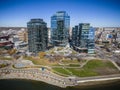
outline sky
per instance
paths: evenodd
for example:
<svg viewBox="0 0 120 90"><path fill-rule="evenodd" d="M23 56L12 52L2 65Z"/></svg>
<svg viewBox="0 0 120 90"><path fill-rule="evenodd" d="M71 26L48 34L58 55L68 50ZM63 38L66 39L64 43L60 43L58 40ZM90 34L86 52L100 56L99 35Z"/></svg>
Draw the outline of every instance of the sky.
<svg viewBox="0 0 120 90"><path fill-rule="evenodd" d="M89 23L94 27L120 27L120 0L0 0L0 27L16 27L14 26L21 27L26 27L29 20L33 18L40 18L44 20L47 24L48 27L50 27L50 17L58 11L65 11L69 14L70 18L70 26L72 27L79 24L80 23Z"/></svg>

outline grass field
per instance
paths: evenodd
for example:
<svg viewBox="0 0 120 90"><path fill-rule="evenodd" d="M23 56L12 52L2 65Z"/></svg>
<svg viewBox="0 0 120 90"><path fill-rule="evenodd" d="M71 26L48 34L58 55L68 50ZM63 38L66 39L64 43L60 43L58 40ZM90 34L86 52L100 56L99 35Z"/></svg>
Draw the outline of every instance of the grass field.
<svg viewBox="0 0 120 90"><path fill-rule="evenodd" d="M69 60L65 59L67 60L62 60L62 63L66 64L71 63L79 63L79 61L77 60Z"/></svg>
<svg viewBox="0 0 120 90"><path fill-rule="evenodd" d="M32 57L28 56L30 57L24 57L24 59L32 61L35 65L49 65L47 66L52 65L56 65L54 64L58 65L57 64L56 62L49 62L47 58L42 58L36 57Z"/></svg>
<svg viewBox="0 0 120 90"><path fill-rule="evenodd" d="M54 70L52 71L60 75L64 76L71 75L71 73L70 73L64 68L51 68Z"/></svg>
<svg viewBox="0 0 120 90"><path fill-rule="evenodd" d="M65 69L73 74L71 75L74 75L80 77L97 76L100 75L112 74L115 73L119 73L119 72L115 66L109 61L97 60L90 60L84 67L80 68L67 68ZM70 75L72 74L66 72L64 69L62 69L58 68L60 69L56 68L58 69L54 68L55 71L63 74Z"/></svg>
<svg viewBox="0 0 120 90"><path fill-rule="evenodd" d="M70 67L80 67L80 64L69 64Z"/></svg>
<svg viewBox="0 0 120 90"><path fill-rule="evenodd" d="M83 63L87 60L82 60L79 62L78 60L62 60L63 63L64 61L63 65L59 65L58 62L49 62L49 60L45 58L42 58L42 59L38 57L37 58L35 57L26 57L23 59L31 60L34 64L39 65L48 66L52 67L52 71L60 75L65 76L70 76L72 75L80 77L85 77L94 76L105 75L116 74L120 73L117 69L110 61L106 60L92 60L88 61L86 65L84 65L81 69L80 66L80 62L82 63Z"/></svg>
<svg viewBox="0 0 120 90"><path fill-rule="evenodd" d="M84 69L93 69L102 68L100 67L104 68L108 67L109 68L116 68L110 61L104 60L92 60L88 62L84 67Z"/></svg>
<svg viewBox="0 0 120 90"><path fill-rule="evenodd" d="M82 63L86 62L86 60L82 60L78 61L77 59L75 60L68 60L66 59L61 61L63 62L61 63L65 64L69 64L76 63L74 64Z"/></svg>
<svg viewBox="0 0 120 90"><path fill-rule="evenodd" d="M6 57L0 56L0 60L14 60L10 57Z"/></svg>

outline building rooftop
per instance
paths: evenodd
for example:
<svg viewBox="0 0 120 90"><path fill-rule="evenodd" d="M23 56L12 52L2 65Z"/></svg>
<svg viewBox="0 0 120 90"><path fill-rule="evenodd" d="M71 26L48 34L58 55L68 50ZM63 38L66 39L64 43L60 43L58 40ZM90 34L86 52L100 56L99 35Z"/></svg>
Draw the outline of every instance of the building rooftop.
<svg viewBox="0 0 120 90"><path fill-rule="evenodd" d="M56 13L66 13L66 11L59 11Z"/></svg>
<svg viewBox="0 0 120 90"><path fill-rule="evenodd" d="M47 24L42 20L44 19L36 18L35 19L31 19L28 23L38 23Z"/></svg>
<svg viewBox="0 0 120 90"><path fill-rule="evenodd" d="M30 20L34 22L39 21L43 21L43 19L35 18L37 19L32 19Z"/></svg>

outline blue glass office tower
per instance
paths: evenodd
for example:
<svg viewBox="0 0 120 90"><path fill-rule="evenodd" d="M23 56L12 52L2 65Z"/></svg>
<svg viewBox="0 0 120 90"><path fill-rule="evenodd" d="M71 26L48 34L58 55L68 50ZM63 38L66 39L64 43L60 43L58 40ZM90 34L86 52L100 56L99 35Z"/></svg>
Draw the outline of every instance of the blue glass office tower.
<svg viewBox="0 0 120 90"><path fill-rule="evenodd" d="M55 46L66 46L68 42L69 35L70 21L70 16L68 16L68 14L64 11L58 11L57 13L56 11L56 15L55 13L51 18L51 43Z"/></svg>
<svg viewBox="0 0 120 90"><path fill-rule="evenodd" d="M79 35L78 30L79 32L78 28L79 30L79 26L76 25L76 26L72 28L72 40L73 40L72 44L76 46L79 46L77 42L78 42L78 37Z"/></svg>
<svg viewBox="0 0 120 90"><path fill-rule="evenodd" d="M47 49L48 41L48 37L47 24L42 20L44 19L32 19L27 23L28 33L28 39L29 51L35 53L37 53L41 51L45 51Z"/></svg>
<svg viewBox="0 0 120 90"><path fill-rule="evenodd" d="M95 28L91 27L90 27L89 31L88 42L88 53L94 53L95 45Z"/></svg>
<svg viewBox="0 0 120 90"><path fill-rule="evenodd" d="M88 23L81 23L77 26L73 27L72 36L73 47L76 47L79 52L94 53L94 49L95 45L94 42L95 44L94 39L95 37L94 36L95 32L94 34L95 31L94 28L90 27L90 24Z"/></svg>
<svg viewBox="0 0 120 90"><path fill-rule="evenodd" d="M79 36L80 40L80 47L83 48L88 48L88 40L89 34L90 24L88 23L80 23L79 26L79 31L81 32Z"/></svg>

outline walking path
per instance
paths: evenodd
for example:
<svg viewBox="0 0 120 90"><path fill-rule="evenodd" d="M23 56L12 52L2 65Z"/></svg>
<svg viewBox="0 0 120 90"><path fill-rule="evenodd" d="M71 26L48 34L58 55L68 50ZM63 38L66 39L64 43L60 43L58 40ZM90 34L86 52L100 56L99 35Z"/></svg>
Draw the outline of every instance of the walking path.
<svg viewBox="0 0 120 90"><path fill-rule="evenodd" d="M110 60L119 71L120 71L120 68L114 61Z"/></svg>
<svg viewBox="0 0 120 90"><path fill-rule="evenodd" d="M41 71L43 70L37 69L0 69L0 79L27 79L41 81L46 82L46 83L54 85L65 88L65 87L69 86L73 86L78 85L81 83L95 81L99 81L114 80L119 79L120 81L120 74L112 75L101 76L89 77L84 78L76 77L66 77L60 76L51 72L47 70Z"/></svg>

